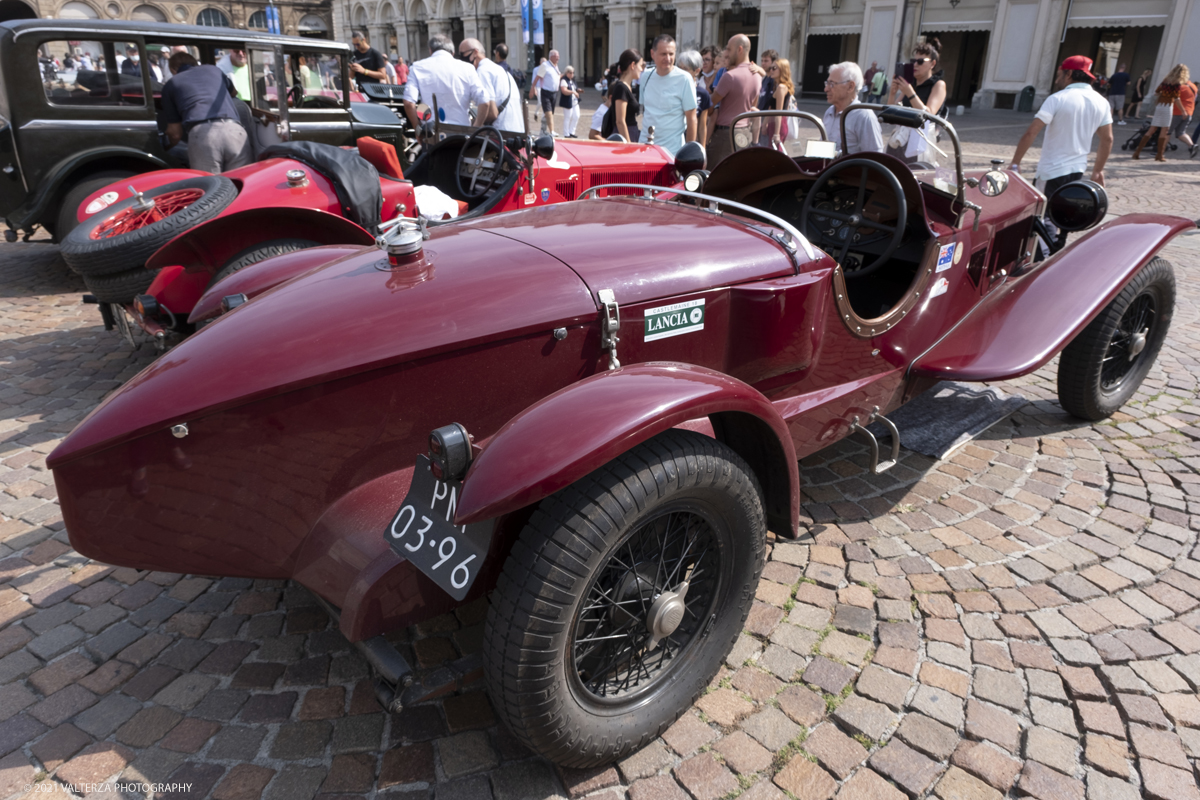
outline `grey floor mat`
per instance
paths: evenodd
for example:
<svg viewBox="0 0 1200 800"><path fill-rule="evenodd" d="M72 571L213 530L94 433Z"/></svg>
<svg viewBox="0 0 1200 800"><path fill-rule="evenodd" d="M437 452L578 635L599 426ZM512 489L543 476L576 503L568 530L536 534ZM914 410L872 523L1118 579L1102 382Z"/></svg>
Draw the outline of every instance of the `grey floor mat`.
<svg viewBox="0 0 1200 800"><path fill-rule="evenodd" d="M945 459L956 450L1026 404L1027 400L1019 395L1008 395L995 388L980 385L954 382L941 382L888 416L899 429L902 447L940 459ZM870 426L871 432L881 439L891 440L888 431L879 422Z"/></svg>

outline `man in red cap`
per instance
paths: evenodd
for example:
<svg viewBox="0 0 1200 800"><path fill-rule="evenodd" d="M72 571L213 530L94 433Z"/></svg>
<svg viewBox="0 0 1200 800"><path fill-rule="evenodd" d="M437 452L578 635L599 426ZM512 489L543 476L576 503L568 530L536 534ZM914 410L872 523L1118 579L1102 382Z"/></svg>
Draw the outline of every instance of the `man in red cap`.
<svg viewBox="0 0 1200 800"><path fill-rule="evenodd" d="M1070 56L1063 61L1056 80L1061 89L1046 99L1017 145L1011 168L1019 173L1021 161L1043 127L1046 131L1036 173L1037 183L1047 196L1064 184L1081 179L1086 169L1093 136L1098 135L1099 144L1091 175L1092 181L1104 185L1103 168L1111 151L1113 140L1111 111L1107 100L1091 87L1096 77L1091 73L1092 59L1082 56Z"/></svg>

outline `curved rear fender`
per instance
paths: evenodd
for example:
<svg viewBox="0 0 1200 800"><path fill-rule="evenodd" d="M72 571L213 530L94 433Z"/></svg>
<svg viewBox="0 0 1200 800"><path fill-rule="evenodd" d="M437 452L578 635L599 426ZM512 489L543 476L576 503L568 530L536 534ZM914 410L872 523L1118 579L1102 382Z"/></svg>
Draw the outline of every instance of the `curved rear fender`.
<svg viewBox="0 0 1200 800"><path fill-rule="evenodd" d="M383 533L409 489L413 466L379 476L347 492L336 500L318 520L297 552L290 577L340 609L340 629L350 642L358 642L438 616L462 605L388 546ZM531 510L497 519L487 558L463 604L486 596L496 584L507 555L532 512Z"/></svg>
<svg viewBox="0 0 1200 800"><path fill-rule="evenodd" d="M358 225L338 215L313 209L272 207L251 209L218 217L182 233L166 244L150 257L146 265L149 270L174 265L183 265L188 272L203 271L215 273L237 254L253 245L280 238L302 238L322 244L349 244L366 245L374 243L374 236Z"/></svg>
<svg viewBox="0 0 1200 800"><path fill-rule="evenodd" d="M245 294L248 298L252 298L305 272L346 256L353 255L361 251L362 245L330 245L293 252L267 259L238 271L207 288L195 303L188 321L194 323L219 316L221 312L221 300L228 295ZM209 277L207 273L202 273L206 281Z"/></svg>
<svg viewBox="0 0 1200 800"><path fill-rule="evenodd" d="M87 196L76 211L77 220L82 222L94 214L113 204L131 197L130 185L141 193L176 181L211 175L203 171L187 169L166 169L148 172L109 184ZM116 197L90 213L86 213L86 209L95 201L108 192L116 192Z"/></svg>
<svg viewBox="0 0 1200 800"><path fill-rule="evenodd" d="M794 535L798 523L799 487L795 450L784 421L763 394L744 383L719 372L683 363L649 362L598 374L561 389L518 414L494 435L467 472L455 519L458 525L495 518L540 501L657 434L697 418L709 417L715 435L744 457L757 474L765 494L771 524Z"/></svg>

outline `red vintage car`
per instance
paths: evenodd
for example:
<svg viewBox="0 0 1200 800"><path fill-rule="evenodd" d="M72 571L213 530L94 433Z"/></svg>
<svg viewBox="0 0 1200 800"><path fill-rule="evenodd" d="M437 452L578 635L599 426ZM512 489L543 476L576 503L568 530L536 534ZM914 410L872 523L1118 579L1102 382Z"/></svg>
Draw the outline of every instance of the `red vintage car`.
<svg viewBox="0 0 1200 800"><path fill-rule="evenodd" d="M493 128L465 129L442 124L421 156L405 172L392 145L363 137L355 150L310 142L289 142L269 147L257 163L219 175L178 169L150 172L103 187L84 199L77 212L81 224L61 243L64 260L85 279L93 301L99 303L107 328L117 327L132 339L130 321L151 335L160 348L193 330L187 320L201 294L214 282L264 258L319 245L373 244L381 222L417 215L434 201L461 219L572 200L591 186L615 181L669 185L704 161L676 161L658 146L511 136Z"/></svg>
<svg viewBox="0 0 1200 800"><path fill-rule="evenodd" d="M1033 253L1047 199L1020 176L995 170L965 176L954 128L917 110L867 106L880 116L897 155L791 156L788 146L740 149L711 171L688 176L695 191L636 186L637 196L593 198L459 222L427 231L405 220L378 246L290 254L259 265L294 277L226 312L108 397L49 456L72 545L88 557L137 568L297 581L318 596L376 668L379 695L392 710L455 687L463 675L482 668L498 714L529 749L561 764L582 767L622 758L659 735L702 693L744 627L763 565L766 533L799 534L799 459L864 428L941 380L1002 380L1029 373L1059 355L1059 392L1064 409L1092 421L1110 415L1136 391L1164 343L1174 304L1174 272L1156 253L1169 239L1196 226L1191 220L1139 213L1103 223L1103 189L1076 183L1049 199L1051 217L1064 230L1095 228L1044 261ZM490 599L481 662L417 674L383 635L487 595ZM904 134L926 138L933 150L911 152Z"/></svg>

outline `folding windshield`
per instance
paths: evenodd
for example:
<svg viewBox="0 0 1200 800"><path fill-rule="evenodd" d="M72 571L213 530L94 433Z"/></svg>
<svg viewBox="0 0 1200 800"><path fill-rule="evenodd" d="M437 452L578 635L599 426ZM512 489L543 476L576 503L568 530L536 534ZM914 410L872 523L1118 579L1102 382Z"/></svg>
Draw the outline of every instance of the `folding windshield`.
<svg viewBox="0 0 1200 800"><path fill-rule="evenodd" d="M951 196L960 195L963 179L960 143L953 125L944 119L918 110L900 106L862 105L853 106L859 114L874 113L880 129L884 152L906 164L919 182ZM840 121L842 141L846 141L847 114L843 114Z"/></svg>

